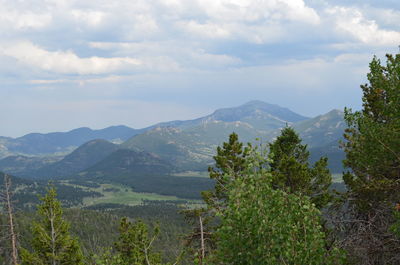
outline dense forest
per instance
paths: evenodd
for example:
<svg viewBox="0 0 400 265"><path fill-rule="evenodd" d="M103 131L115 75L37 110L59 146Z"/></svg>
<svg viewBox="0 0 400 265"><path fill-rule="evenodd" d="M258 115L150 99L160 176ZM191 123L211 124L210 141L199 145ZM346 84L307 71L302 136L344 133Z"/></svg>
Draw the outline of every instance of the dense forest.
<svg viewBox="0 0 400 265"><path fill-rule="evenodd" d="M346 155L343 163L347 170L343 176L346 188L340 191L334 188L326 156L309 163L310 151L293 127L285 127L275 139L267 144L245 144L241 142L238 134L232 133L227 141L217 148L213 166L209 167L208 172L215 185L201 194L203 204L185 208L181 201L149 201L137 206L127 206L115 204L103 204L82 208L65 209L57 195L58 186L50 184L40 198L35 211L19 210L12 198L12 184L8 176L4 175L3 203L1 221L1 264L95 264L99 265L202 264L294 264L400 264L400 153L400 54L386 56L386 65L376 58L371 61L368 83L361 86L363 106L361 111L345 110L347 128L344 132L344 141L340 144ZM95 192L89 196L99 196Z"/></svg>

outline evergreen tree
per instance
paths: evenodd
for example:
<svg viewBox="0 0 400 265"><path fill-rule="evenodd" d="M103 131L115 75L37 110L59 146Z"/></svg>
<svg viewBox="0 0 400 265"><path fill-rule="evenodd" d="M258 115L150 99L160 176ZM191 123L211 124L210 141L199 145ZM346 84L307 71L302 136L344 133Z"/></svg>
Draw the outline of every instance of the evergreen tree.
<svg viewBox="0 0 400 265"><path fill-rule="evenodd" d="M69 230L69 225L63 218L61 204L56 198L56 189L52 187L47 190L47 194L41 198L42 203L38 207L38 220L33 222L32 231L33 237L31 244L32 252L25 249L21 249L22 265L76 265L83 264L83 255L77 240L70 235Z"/></svg>
<svg viewBox="0 0 400 265"><path fill-rule="evenodd" d="M349 167L354 174L346 173L345 182L349 189L358 195L358 203L361 208L372 208L379 204L386 202L393 202L400 198L398 192L400 176L400 60L400 53L395 56L391 55L387 55L387 65L383 66L378 58L374 58L370 64L370 72L368 75L369 84L362 85L363 95L363 110L354 112L350 110L346 110L345 115L345 119L348 125L345 135L346 142L344 148L346 155L345 166Z"/></svg>
<svg viewBox="0 0 400 265"><path fill-rule="evenodd" d="M238 178L241 178L243 171L246 166L246 157L251 149L251 145L244 147L240 141L237 134L233 132L229 137L228 142L224 142L222 146L217 147L217 155L213 157L215 162L215 167L208 168L210 178L215 180L215 185L214 190L202 192L202 197L206 204L206 208L197 209L184 211L186 218L193 227L193 231L186 238L187 251L193 255L195 260L195 264L203 264L204 258L211 253L215 247L214 240L215 242L214 234L219 224L218 218L215 215L226 207L226 203L229 184Z"/></svg>
<svg viewBox="0 0 400 265"><path fill-rule="evenodd" d="M270 168L272 175L272 184L274 188L283 190L289 193L300 193L311 197L311 201L320 209L327 205L331 198L329 191L329 187L333 181L329 170L327 167L327 159L325 156L315 163L313 167L310 167L308 162L309 156L306 145L301 145L301 139L295 131L291 127L286 127L281 131L281 135L273 142L269 144L270 151L269 155L270 163Z"/></svg>
<svg viewBox="0 0 400 265"><path fill-rule="evenodd" d="M360 264L400 264L400 240L394 236L390 228L395 221L393 215L393 209L400 200L400 70L400 54L386 56L386 65L382 65L380 60L374 57L370 65L370 71L367 76L369 82L361 86L363 93L363 110L357 111L345 110L345 117L348 127L344 134L346 141L343 146L347 156L343 164L352 170L343 176L348 189L347 196L348 200L346 218L352 217L346 228L346 246Z"/></svg>
<svg viewBox="0 0 400 265"><path fill-rule="evenodd" d="M214 191L202 192L203 198L209 207L216 208L223 206L224 201L226 198L226 185L235 179L240 177L245 166L246 161L246 157L251 147L252 146L243 147L243 143L239 142L238 135L233 132L229 137L229 141L223 143L222 147L218 146L217 149L217 155L213 157L215 163L215 167L209 167L208 170L210 178L216 181Z"/></svg>

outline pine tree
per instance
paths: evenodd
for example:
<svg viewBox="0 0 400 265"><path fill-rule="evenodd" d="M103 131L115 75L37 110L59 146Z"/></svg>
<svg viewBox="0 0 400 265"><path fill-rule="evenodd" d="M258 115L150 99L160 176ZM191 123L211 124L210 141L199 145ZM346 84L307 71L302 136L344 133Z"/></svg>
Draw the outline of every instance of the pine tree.
<svg viewBox="0 0 400 265"><path fill-rule="evenodd" d="M390 228L394 222L393 210L400 199L400 69L400 54L386 56L386 65L382 65L380 60L374 57L370 65L370 71L367 76L369 82L361 86L363 93L363 109L359 111L345 110L345 117L348 127L345 132L344 150L347 154L344 164L352 170L344 175L344 181L348 188L346 209L349 210L344 214L348 220L351 216L345 228L346 234L346 246L360 264L400 264L400 241L393 234Z"/></svg>
<svg viewBox="0 0 400 265"><path fill-rule="evenodd" d="M208 170L210 178L216 181L214 191L203 192L202 195L209 208L217 208L222 207L226 198L226 185L235 179L241 177L246 161L246 157L252 146L243 147L243 143L239 142L238 135L233 132L229 137L229 141L223 143L222 147L218 146L217 149L217 155L213 157L215 163L215 167L209 167Z"/></svg>
<svg viewBox="0 0 400 265"><path fill-rule="evenodd" d="M358 202L360 207L365 209L373 207L384 202L392 202L398 200L400 197L397 191L400 186L399 182L400 178L400 53L395 56L387 55L387 65L383 66L378 58L374 58L370 64L370 72L368 75L369 84L362 85L363 95L363 110L354 112L347 109L345 113L345 118L348 125L345 135L347 141L344 146L346 156L345 165L350 168L354 174L347 174L345 178L346 185L350 189L358 194L359 198Z"/></svg>
<svg viewBox="0 0 400 265"><path fill-rule="evenodd" d="M228 142L224 142L221 147L217 147L217 154L213 157L215 162L215 167L208 168L210 178L215 180L215 185L214 190L206 191L201 192L203 199L206 204L205 208L184 211L187 220L193 227L193 231L186 237L187 251L193 255L195 260L195 264L202 264L205 257L210 254L215 247L213 235L218 226L218 219L215 215L226 207L227 191L227 186L236 179L242 177L243 170L246 166L246 158L251 148L250 144L244 147L243 143L239 142L239 138L237 134L233 132L229 137Z"/></svg>
<svg viewBox="0 0 400 265"><path fill-rule="evenodd" d="M272 175L272 184L274 188L283 190L289 193L300 193L311 197L311 201L320 209L326 206L331 199L329 188L332 182L332 178L327 165L327 158L324 157L315 163L313 167L310 167L308 162L309 156L306 145L301 144L302 140L293 128L287 127L281 130L281 135L273 142L269 144L270 154L269 152L270 168Z"/></svg>
<svg viewBox="0 0 400 265"><path fill-rule="evenodd" d="M75 265L84 264L84 258L77 240L70 235L69 230L69 224L63 219L62 215L63 213L60 201L56 200L56 191L54 187L47 188L47 194L41 198L42 203L38 207L37 213L38 215L38 220L33 222L32 230L33 236L31 244L32 252L25 249L21 249L22 265Z"/></svg>

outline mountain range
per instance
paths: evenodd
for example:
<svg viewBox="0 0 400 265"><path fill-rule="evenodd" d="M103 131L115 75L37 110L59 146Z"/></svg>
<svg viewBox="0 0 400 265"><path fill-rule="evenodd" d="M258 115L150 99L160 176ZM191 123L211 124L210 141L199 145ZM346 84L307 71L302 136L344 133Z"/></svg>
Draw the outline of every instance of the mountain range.
<svg viewBox="0 0 400 265"><path fill-rule="evenodd" d="M44 134L38 133L31 133L18 138L0 137L0 157L8 156L11 154L38 155L42 155L58 153L62 154L69 153L81 145L88 141L96 139L102 139L116 143L120 143L137 134L141 133L147 129L133 129L122 125L120 126L113 126L99 130L94 130L84 127L75 129L68 132L57 132Z"/></svg>
<svg viewBox="0 0 400 265"><path fill-rule="evenodd" d="M334 110L310 119L285 108L260 101L252 101L237 107L220 109L209 115L192 120L164 122L142 129L134 129L124 126L109 127L101 130L92 130L88 128L81 128L70 131L45 134L30 134L17 138L0 137L0 151L5 158L0 160L0 170L8 173L31 178L67 178L65 177L116 179L121 176L134 178L156 176L170 176L176 173L191 171L205 171L213 161L212 157L215 153L216 147L226 141L230 133L236 132L241 142L266 143L271 141L280 134L280 129L286 126L292 126L300 135L305 143L309 146L311 154L311 160L317 160L319 156L326 155L330 158L330 167L333 172L342 172L341 162L344 153L338 148L338 142L342 137L345 126L342 111Z"/></svg>

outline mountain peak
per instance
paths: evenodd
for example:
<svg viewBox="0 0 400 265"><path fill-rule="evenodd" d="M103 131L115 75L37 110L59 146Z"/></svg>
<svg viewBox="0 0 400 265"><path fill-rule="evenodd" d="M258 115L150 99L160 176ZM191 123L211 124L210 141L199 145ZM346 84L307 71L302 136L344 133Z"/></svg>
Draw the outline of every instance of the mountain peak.
<svg viewBox="0 0 400 265"><path fill-rule="evenodd" d="M289 124L307 119L307 118L292 111L286 108L280 107L279 105L271 104L258 100L253 100L237 107L218 109L212 114L207 117L209 119L218 120L227 122L242 121L255 120L262 121L260 120L276 121L273 123L282 123L282 124L289 123Z"/></svg>
<svg viewBox="0 0 400 265"><path fill-rule="evenodd" d="M250 101L249 101L241 105L240 107L245 106L261 107L272 106L281 108L283 108L275 104L271 104L260 100L252 100Z"/></svg>
<svg viewBox="0 0 400 265"><path fill-rule="evenodd" d="M330 114L334 114L342 116L344 115L344 111L339 109L334 109L325 114L326 115Z"/></svg>

